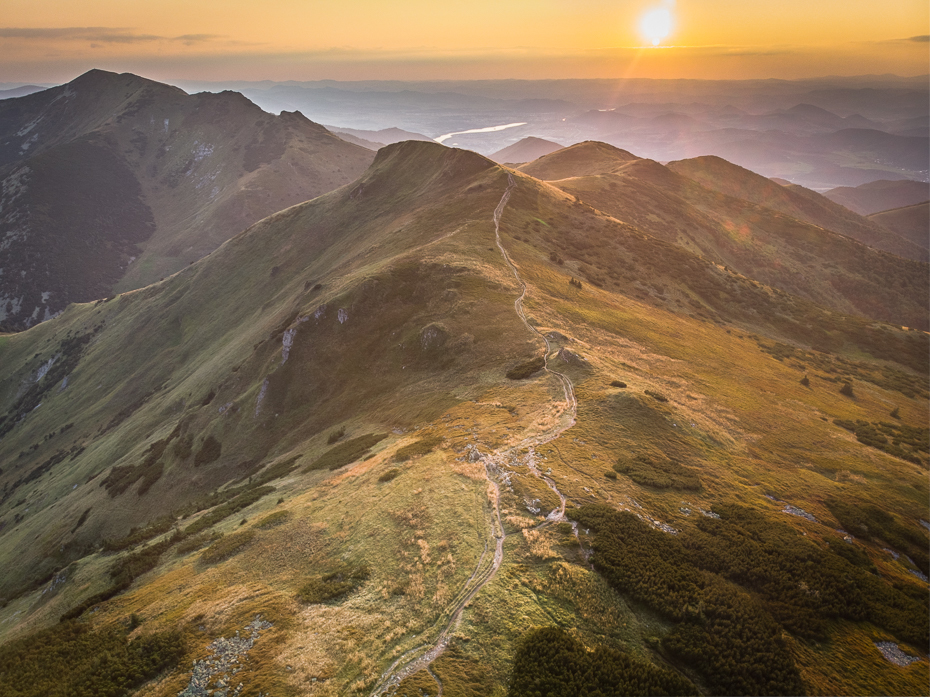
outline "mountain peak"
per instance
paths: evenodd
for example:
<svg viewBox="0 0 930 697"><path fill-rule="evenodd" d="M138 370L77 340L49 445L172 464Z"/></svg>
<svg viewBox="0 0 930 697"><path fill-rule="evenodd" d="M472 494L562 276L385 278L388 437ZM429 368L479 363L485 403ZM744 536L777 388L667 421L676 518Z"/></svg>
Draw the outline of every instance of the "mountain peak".
<svg viewBox="0 0 930 697"><path fill-rule="evenodd" d="M556 151L560 150L563 146L555 142L532 136L528 136L490 155L490 159L502 163L523 163L532 161Z"/></svg>
<svg viewBox="0 0 930 697"><path fill-rule="evenodd" d="M181 89L141 77L132 73L117 73L94 68L86 72L69 82L66 86L75 89L85 90L89 89L96 90L126 89L137 90L147 88L156 88L160 90L169 90L184 94Z"/></svg>
<svg viewBox="0 0 930 697"><path fill-rule="evenodd" d="M368 188L378 180L386 178L392 182L404 182L406 189L412 184L417 188L436 183L446 184L452 181L463 181L471 178L498 165L484 156L469 150L448 147L434 142L408 140L385 146L378 151L374 161L360 183L361 187Z"/></svg>
<svg viewBox="0 0 930 697"><path fill-rule="evenodd" d="M628 163L641 159L627 151L599 141L585 141L544 156L520 168L523 171L535 177L546 180L555 180L573 177L595 175L609 173Z"/></svg>

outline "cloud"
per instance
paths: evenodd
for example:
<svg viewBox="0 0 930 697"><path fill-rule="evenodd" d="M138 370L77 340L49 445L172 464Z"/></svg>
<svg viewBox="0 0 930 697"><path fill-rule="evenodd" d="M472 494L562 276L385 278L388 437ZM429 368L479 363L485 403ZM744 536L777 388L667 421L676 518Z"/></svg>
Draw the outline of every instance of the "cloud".
<svg viewBox="0 0 930 697"><path fill-rule="evenodd" d="M168 37L139 33L130 28L110 27L80 27L34 28L0 27L0 39L16 39L30 41L88 41L99 46L103 44L142 44L162 41L177 42L189 45L217 40L223 38L219 35L207 34L191 34L174 37Z"/></svg>

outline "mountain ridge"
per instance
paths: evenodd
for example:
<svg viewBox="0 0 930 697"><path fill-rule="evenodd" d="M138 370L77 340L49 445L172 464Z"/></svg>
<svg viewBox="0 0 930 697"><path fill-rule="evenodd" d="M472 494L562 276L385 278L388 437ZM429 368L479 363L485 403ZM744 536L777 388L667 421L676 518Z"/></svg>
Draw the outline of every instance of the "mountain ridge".
<svg viewBox="0 0 930 697"><path fill-rule="evenodd" d="M2 226L9 242L0 254L0 268L16 266L27 272L23 278L0 277L0 324L19 329L56 313L72 300L86 301L153 282L196 260L248 225L273 212L346 184L363 171L374 154L341 140L295 111L270 116L238 93L186 95L182 90L131 75L92 71L61 87L0 103L0 145L0 177L5 181ZM55 169L70 161L50 154L79 141L94 155L83 164L86 174L75 182L83 192L51 216L36 216L41 201L56 197L50 181L66 182L67 178ZM141 207L149 234L122 235L103 200L108 193L94 180L115 174L135 191L130 197ZM38 244L56 268L54 275L29 250ZM62 240L73 240L80 255L71 260L62 252Z"/></svg>

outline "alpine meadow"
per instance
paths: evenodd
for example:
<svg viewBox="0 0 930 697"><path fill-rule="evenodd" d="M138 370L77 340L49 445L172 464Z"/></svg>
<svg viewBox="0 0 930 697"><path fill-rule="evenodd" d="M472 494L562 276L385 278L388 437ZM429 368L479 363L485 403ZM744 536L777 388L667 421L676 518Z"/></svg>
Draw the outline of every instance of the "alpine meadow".
<svg viewBox="0 0 930 697"><path fill-rule="evenodd" d="M930 678L930 95L926 37L866 42L862 9L851 10L846 30L876 74L829 34L818 48L780 39L779 19L753 19L739 47L698 21L698 5L723 13L716 0L641 3L634 48L607 49L596 19L582 30L568 10L534 6L538 42L531 44L513 7L502 7L486 39L475 38L467 7L437 6L446 34L405 0L393 11L359 2L353 42L344 8L321 8L313 20L331 44L310 45L283 22L278 45L263 16L235 0L213 22L155 20L107 1L114 17L63 9L61 29L18 2L0 36L0 176L0 697L613 697L643 695L926 695ZM928 12L907 0L908 11L873 20L875 36L896 36ZM814 12L788 1L784 17ZM584 11L601 18L607 5L595 0ZM504 40L529 49L479 49ZM384 44L368 33L381 22Z"/></svg>

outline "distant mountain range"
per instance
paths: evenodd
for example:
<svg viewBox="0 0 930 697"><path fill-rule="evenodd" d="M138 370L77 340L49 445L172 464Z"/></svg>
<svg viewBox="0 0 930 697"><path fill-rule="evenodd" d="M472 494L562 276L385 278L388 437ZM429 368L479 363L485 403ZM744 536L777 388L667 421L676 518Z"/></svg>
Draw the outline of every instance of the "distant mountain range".
<svg viewBox="0 0 930 697"><path fill-rule="evenodd" d="M532 161L561 149L563 146L557 143L536 137L526 137L510 146L489 155L489 159L502 163L524 163Z"/></svg>
<svg viewBox="0 0 930 697"><path fill-rule="evenodd" d="M878 180L855 187L840 187L824 192L825 197L861 215L868 215L891 209L912 205L930 200L930 183L907 180Z"/></svg>

